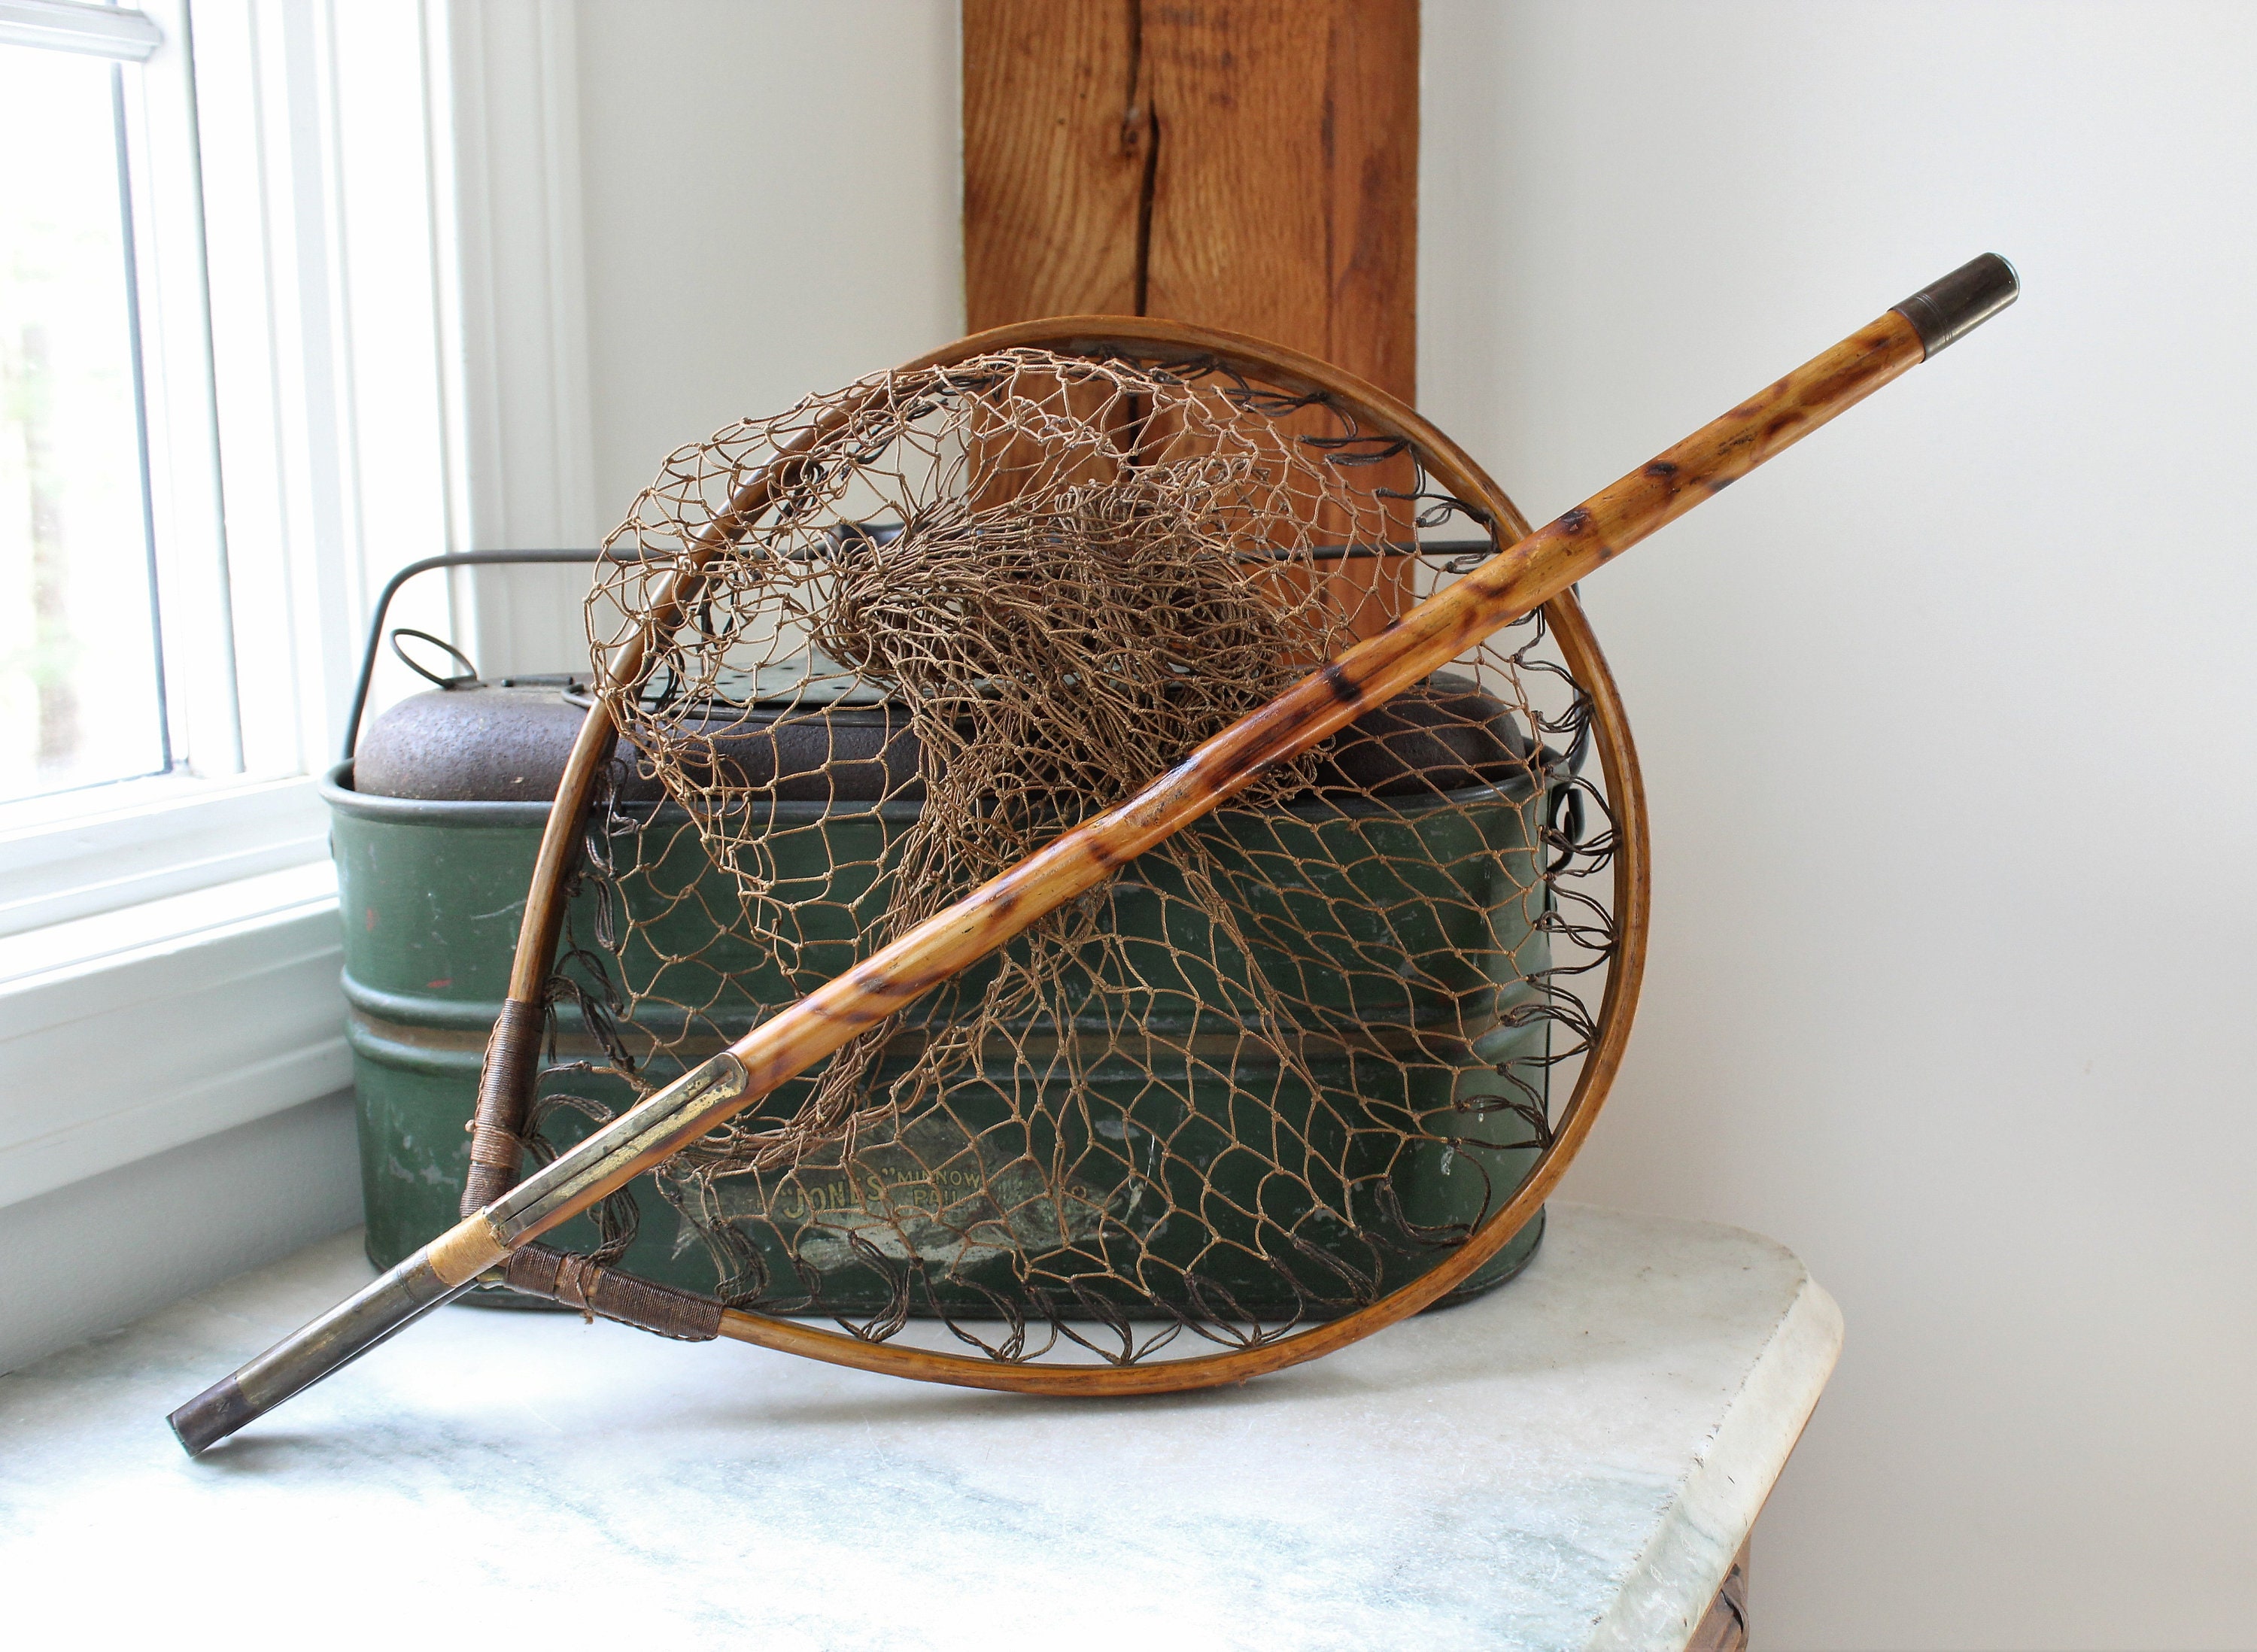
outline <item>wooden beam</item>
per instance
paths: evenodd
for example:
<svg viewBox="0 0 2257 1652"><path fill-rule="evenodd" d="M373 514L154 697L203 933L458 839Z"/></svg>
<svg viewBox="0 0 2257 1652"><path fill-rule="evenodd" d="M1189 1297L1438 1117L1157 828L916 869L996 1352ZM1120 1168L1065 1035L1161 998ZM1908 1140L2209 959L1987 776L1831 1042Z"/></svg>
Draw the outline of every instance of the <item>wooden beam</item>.
<svg viewBox="0 0 2257 1652"><path fill-rule="evenodd" d="M1409 401L1415 396L1419 11L1416 0L963 0L966 275L968 320L973 328L1072 312L1151 314L1249 333L1328 360Z"/></svg>
<svg viewBox="0 0 2257 1652"><path fill-rule="evenodd" d="M1141 314L1144 210L1150 186L1150 119L1138 97L1135 21L1138 0L965 0L963 7L963 227L967 325L973 332L1056 314Z"/></svg>

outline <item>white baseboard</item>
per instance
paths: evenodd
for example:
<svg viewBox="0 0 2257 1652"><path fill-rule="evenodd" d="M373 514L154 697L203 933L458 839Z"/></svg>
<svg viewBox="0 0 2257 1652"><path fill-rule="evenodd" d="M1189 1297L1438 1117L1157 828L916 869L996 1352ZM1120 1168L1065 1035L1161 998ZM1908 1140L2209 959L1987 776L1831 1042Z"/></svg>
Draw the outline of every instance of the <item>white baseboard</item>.
<svg viewBox="0 0 2257 1652"><path fill-rule="evenodd" d="M342 1092L209 1136L0 1211L0 1372L17 1369L59 1349L120 1327L172 1302L358 1223L363 1217L351 1097Z"/></svg>

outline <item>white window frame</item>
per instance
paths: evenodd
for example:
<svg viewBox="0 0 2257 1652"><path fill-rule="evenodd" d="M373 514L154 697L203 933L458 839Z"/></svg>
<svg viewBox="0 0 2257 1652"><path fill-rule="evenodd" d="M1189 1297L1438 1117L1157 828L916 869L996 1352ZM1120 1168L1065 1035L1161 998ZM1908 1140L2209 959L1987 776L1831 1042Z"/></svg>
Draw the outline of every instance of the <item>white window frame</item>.
<svg viewBox="0 0 2257 1652"><path fill-rule="evenodd" d="M36 796L0 807L0 936L18 935L318 858L322 851L320 812L301 759L303 733L294 727L280 739L271 711L246 717L237 657L243 618L235 590L254 570L231 565L216 408L194 61L184 0L152 0L146 11L55 0L0 0L0 44L108 57L121 64L152 549L166 662L166 700L172 748L184 759L176 773ZM267 697L295 722L299 697L290 684Z"/></svg>
<svg viewBox="0 0 2257 1652"><path fill-rule="evenodd" d="M166 37L160 26L144 12L78 0L0 0L0 44L21 45L100 57L124 62L144 62L161 46Z"/></svg>
<svg viewBox="0 0 2257 1652"><path fill-rule="evenodd" d="M350 1078L337 978L340 952L319 779L338 751L370 597L394 567L459 546L461 349L452 249L450 0L145 0L140 11L53 0L0 0L0 41L86 51L132 63L125 102L158 565L166 647L190 650L184 745L199 771L32 799L0 809L0 1205L340 1089ZM445 635L457 629L449 586L432 579L400 618Z"/></svg>

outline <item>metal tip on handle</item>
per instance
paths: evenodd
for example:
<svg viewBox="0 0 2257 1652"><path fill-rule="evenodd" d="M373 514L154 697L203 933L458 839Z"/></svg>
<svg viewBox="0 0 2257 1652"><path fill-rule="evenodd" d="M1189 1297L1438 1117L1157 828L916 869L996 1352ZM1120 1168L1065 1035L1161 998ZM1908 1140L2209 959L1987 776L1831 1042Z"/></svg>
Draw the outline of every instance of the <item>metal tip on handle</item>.
<svg viewBox="0 0 2257 1652"><path fill-rule="evenodd" d="M169 1415L167 1420L177 1439L190 1456L195 1458L239 1430L257 1415L234 1375L222 1380Z"/></svg>
<svg viewBox="0 0 2257 1652"><path fill-rule="evenodd" d="M482 1221L461 1225L406 1260L347 1300L176 1409L167 1419L182 1447L196 1457L284 1401L367 1352L433 1310L465 1293L499 1250ZM455 1283L439 1272L435 1262L443 1256ZM478 1249L469 1260L463 1254L466 1239Z"/></svg>
<svg viewBox="0 0 2257 1652"><path fill-rule="evenodd" d="M1924 359L1929 358L2013 303L2020 293L2020 280L2013 265L2000 255L1987 253L1973 259L1892 308L1909 320L1923 343Z"/></svg>

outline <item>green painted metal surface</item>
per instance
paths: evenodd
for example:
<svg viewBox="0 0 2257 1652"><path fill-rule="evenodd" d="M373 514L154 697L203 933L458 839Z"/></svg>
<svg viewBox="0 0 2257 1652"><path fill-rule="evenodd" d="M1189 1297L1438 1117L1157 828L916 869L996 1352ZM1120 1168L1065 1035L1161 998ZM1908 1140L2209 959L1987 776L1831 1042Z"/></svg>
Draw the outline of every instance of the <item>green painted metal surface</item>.
<svg viewBox="0 0 2257 1652"><path fill-rule="evenodd" d="M1000 1050L938 1108L779 1175L721 1181L702 1217L727 1218L784 1311L882 1312L895 1288L864 1252L913 1265L932 1296L908 1309L976 1313L988 1292L1009 1288L1013 1252L1031 1253L1093 1299L1118 1300L1114 1274L1131 1267L1154 1296L1183 1302L1195 1273L1208 1303L1263 1316L1285 1311L1275 1257L1314 1294L1339 1297L1350 1273L1390 1289L1424 1263L1371 1249L1326 1211L1349 1210L1361 1227L1433 1232L1438 1244L1508 1195L1535 1160L1534 1148L1472 1146L1525 1137L1518 1119L1468 1113L1468 1102L1545 1084L1546 1020L1515 1021L1546 960L1538 843L1545 793L1532 786L1433 800L1232 812L1198 827L1241 915L1245 948L1216 942L1170 863L1147 857L1107 890L1117 953L1103 971L1144 984L1131 1025L1082 1024L1065 1034L1120 1054L1091 1065L1073 1105L1041 1072L1044 1028L1011 1059ZM346 764L326 787L338 869L371 1260L387 1267L454 1222L484 1042L502 997L546 804L409 801L355 794ZM698 1027L713 1044L853 961L860 928L883 909L887 850L917 806L776 804L768 841L779 901L801 903L798 978L716 924L735 899L676 901L674 917L628 942L697 961L668 996L714 1007ZM645 1180L635 1186L643 1224L624 1265L651 1278L711 1292L718 1272L698 1232ZM1304 1005L1297 1073L1239 1037L1234 1020L1256 969ZM711 876L684 817L663 812L647 831L680 828L625 892L630 902ZM1539 1243L1539 1214L1466 1288L1483 1289L1518 1271ZM1305 1183L1235 1145L1292 1134ZM563 1010L557 1032L565 1055L587 1041L577 1010ZM761 1105L780 1117L808 1093L802 1078ZM582 1080L577 1093L616 1107L626 1091ZM911 1017L946 1024L951 988ZM584 1218L558 1235L568 1246L594 1244ZM577 1120L551 1118L550 1134L575 1140ZM1404 1144L1406 1127L1459 1139ZM584 893L573 917L584 936L593 918Z"/></svg>

